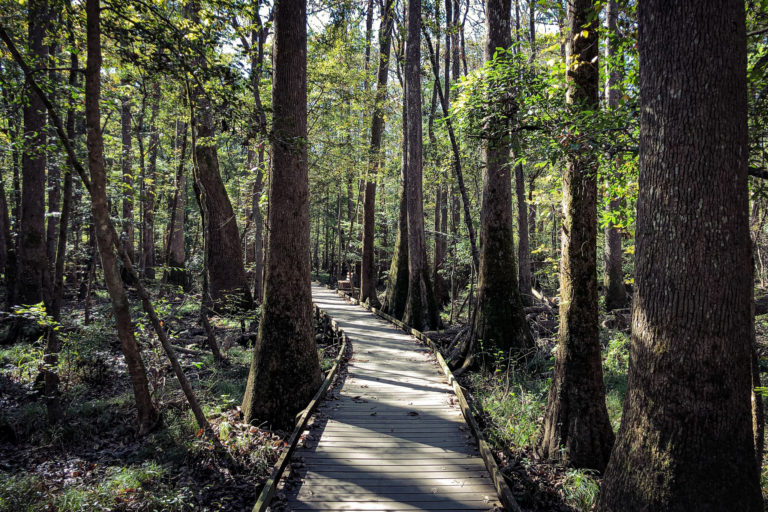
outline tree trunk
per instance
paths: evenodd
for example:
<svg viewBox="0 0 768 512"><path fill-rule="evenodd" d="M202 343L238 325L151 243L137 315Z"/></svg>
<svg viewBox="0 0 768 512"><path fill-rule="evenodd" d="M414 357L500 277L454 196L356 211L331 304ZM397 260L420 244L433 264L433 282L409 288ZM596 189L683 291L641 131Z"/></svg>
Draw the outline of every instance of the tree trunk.
<svg viewBox="0 0 768 512"><path fill-rule="evenodd" d="M7 230L5 243L6 259L4 274L6 290L6 309L10 310L15 303L17 266L17 246L18 238L10 235L15 230L18 234L20 192L19 177L19 169L20 161L18 145L13 143L10 154L11 179L10 188L5 199L7 211L9 215L5 229ZM8 131L10 140L19 141L20 123L18 113L19 108L14 108L10 98L10 93L7 88L3 88L2 95L4 106L8 115Z"/></svg>
<svg viewBox="0 0 768 512"><path fill-rule="evenodd" d="M382 309L386 313L398 319L403 319L408 295L408 229L407 206L407 157L406 153L407 139L403 144L403 153L401 171L400 203L398 212L398 228L396 234L395 247L389 272L385 298ZM402 123L404 132L407 125L407 115L402 115Z"/></svg>
<svg viewBox="0 0 768 512"><path fill-rule="evenodd" d="M252 204L251 217L253 236L252 246L254 259L254 298L260 303L263 299L264 261L264 220L259 205L264 185L264 177L267 172L265 162L264 139L258 143L257 156L257 172L252 193ZM257 120L256 133L265 134L266 130L267 118L262 104L259 87L263 69L264 47L268 31L263 25L257 9L254 9L254 19L257 30L252 31L251 45L257 44L256 52L251 47L251 79L255 108L256 106L255 116Z"/></svg>
<svg viewBox="0 0 768 512"><path fill-rule="evenodd" d="M184 230L186 195L186 178L184 172L184 166L187 144L187 124L177 120L176 129L177 150L179 151L177 172L175 181L176 185L171 210L171 217L168 232L165 263L167 268L167 282L174 285L181 286L185 289L190 285L186 274L185 265L185 234Z"/></svg>
<svg viewBox="0 0 768 512"><path fill-rule="evenodd" d="M0 272L4 275L6 287L7 285L8 287L7 274L8 267L9 245L11 243L10 224L7 201L5 191L4 180L0 176Z"/></svg>
<svg viewBox="0 0 768 512"><path fill-rule="evenodd" d="M382 11L382 17L379 33L379 59L374 107L371 124L371 140L369 150L369 160L368 177L365 184L363 234L361 272L360 300L378 308L380 305L376 289L378 278L374 260L375 252L375 205L377 181L381 162L381 144L385 121L384 119L383 104L386 98L390 56L394 9L394 0L387 0L385 7Z"/></svg>
<svg viewBox="0 0 768 512"><path fill-rule="evenodd" d="M64 277L65 272L67 237L72 209L73 195L73 178L72 173L75 171L71 163L65 170L64 181L63 197L57 244L53 285L53 315L56 319L60 314L63 299ZM69 84L71 89L77 88L79 60L75 49L75 40L74 29L70 20L68 24L70 51L70 61ZM75 121L76 111L74 102L70 98L66 122L66 130L68 139L74 144L75 136Z"/></svg>
<svg viewBox="0 0 768 512"><path fill-rule="evenodd" d="M409 276L408 295L404 317L404 322L416 329L437 328L439 324L439 316L435 302L426 255L422 187L422 139L421 56L421 0L408 0L407 9L407 35L405 53L405 99L407 119L407 183L408 255L408 272Z"/></svg>
<svg viewBox="0 0 768 512"><path fill-rule="evenodd" d="M197 119L197 131L194 151L196 163L194 175L196 193L203 223L205 267L208 278L211 297L214 311L223 311L227 309L251 309L252 299L245 269L235 214L220 174L212 115L206 101L200 96L199 101L201 110Z"/></svg>
<svg viewBox="0 0 768 512"><path fill-rule="evenodd" d="M135 261L135 233L134 224L133 201L132 148L131 126L132 122L131 99L127 94L122 97L121 112L121 134L122 148L121 159L123 187L122 194L122 230L121 237L125 243L125 247L128 254L132 261ZM128 87L128 84L123 84L123 87Z"/></svg>
<svg viewBox="0 0 768 512"><path fill-rule="evenodd" d="M515 186L518 214L518 225L519 239L517 251L518 257L518 265L519 287L521 294L521 298L523 305L528 306L532 304L532 290L533 282L531 268L531 255L529 238L528 213L528 206L526 201L524 169L522 163L518 163L515 169Z"/></svg>
<svg viewBox="0 0 768 512"><path fill-rule="evenodd" d="M159 147L158 112L161 95L160 81L154 81L151 99L150 129L148 153L148 164L143 187L143 201L144 217L142 225L143 230L141 267L146 278L150 280L155 280L155 269L156 263L154 233L154 218L157 159Z"/></svg>
<svg viewBox="0 0 768 512"><path fill-rule="evenodd" d="M313 396L322 380L314 337L311 288L307 143L306 24L306 0L283 0L275 5L273 104L275 113L273 120L273 166L270 184L269 233L262 317L242 409L246 421L266 421L276 427L290 430L294 426L295 414L302 409Z"/></svg>
<svg viewBox="0 0 768 512"><path fill-rule="evenodd" d="M45 211L46 167L46 121L45 108L41 100L28 85L28 99L23 109L24 121L24 145L22 155L22 178L20 224L19 228L17 288L16 301L20 304L35 304L43 301L50 307L50 276L46 248ZM43 42L45 34L49 8L47 0L31 0L28 5L29 13L29 26L28 30L30 54L33 60L33 66L42 67L47 63L47 52Z"/></svg>
<svg viewBox="0 0 768 512"><path fill-rule="evenodd" d="M477 295L478 304L473 327L473 337L507 352L522 353L533 347L533 342L523 309L518 283L513 234L512 198L509 161L510 134L508 120L495 116L484 126L488 137L484 149L483 187L481 213L480 250ZM511 44L510 37L510 0L489 0L486 5L487 15L487 37L485 55L487 61L491 61L497 48L509 48ZM499 110L505 105L496 105Z"/></svg>
<svg viewBox="0 0 768 512"><path fill-rule="evenodd" d="M129 305L113 249L115 243L114 236L115 232L111 229L106 194L106 171L103 153L103 140L101 131L99 105L100 93L101 53L99 10L99 0L86 0L87 28L87 61L85 87L87 141L91 179L91 188L92 212L104 275L117 326L121 347L125 356L138 410L138 421L140 433L147 433L158 423L158 415L152 404L145 369L134 334Z"/></svg>
<svg viewBox="0 0 768 512"><path fill-rule="evenodd" d="M674 2L648 0L639 4L640 122L639 193L637 211L636 279L627 394L617 441L604 477L598 510L607 511L763 510L750 410L751 378L752 281L748 209L748 150L745 19L744 3L737 0L689 0Z"/></svg>
<svg viewBox="0 0 768 512"><path fill-rule="evenodd" d="M599 334L596 262L597 210L596 162L587 141L575 138L571 143L581 146L567 155L563 184L562 251L560 273L560 321L554 376L549 393L544 419L543 432L537 448L541 455L574 466L602 471L607 463L614 437L606 409ZM568 3L567 22L567 106L574 110L596 110L599 105L598 31L598 13L592 0L574 0Z"/></svg>
<svg viewBox="0 0 768 512"><path fill-rule="evenodd" d="M48 206L46 232L46 251L49 268L49 275L53 275L54 266L56 258L59 217L60 217L61 195L62 188L60 163L57 152L51 152L47 159L47 176ZM51 68L48 73L50 93L49 97L54 106L57 101L57 92L59 78L57 69L57 44L49 44L49 64ZM58 148L58 138L54 127L48 126L47 134L48 142L51 147ZM51 23L55 23L59 17L59 13L49 12Z"/></svg>
<svg viewBox="0 0 768 512"><path fill-rule="evenodd" d="M235 214L220 173L217 149L217 140L212 107L206 93L199 85L194 85L190 107L194 112L193 116L192 145L195 165L193 175L195 193L200 211L203 230L204 266L208 278L209 290L213 305L211 309L217 312L252 309L253 301L244 264L243 252ZM200 23L197 3L192 3L189 7L189 15L193 23ZM207 67L205 59L197 58L197 64L202 67Z"/></svg>
<svg viewBox="0 0 768 512"><path fill-rule="evenodd" d="M541 257L537 251L538 247L537 226L537 205L534 201L533 191L534 187L535 177L532 176L529 180L527 194L528 192L528 200L527 204L528 208L529 247L530 251L531 265L531 285L535 288L539 287L537 273L541 267Z"/></svg>
<svg viewBox="0 0 768 512"><path fill-rule="evenodd" d="M604 256L605 270L603 284L606 291L605 302L608 311L625 307L627 302L627 296L624 284L622 264L622 233L610 220L604 230L605 239ZM609 0L607 4L606 17L608 32L608 41L606 45L606 63L607 69L606 87L607 109L618 109L620 92L618 88L621 80L621 71L615 67L616 50L617 42L613 40L617 35L617 29L618 9L616 0ZM609 213L617 211L620 205L620 199L611 196L608 206ZM608 161L609 165L620 165L620 158L616 156L616 162L609 154ZM617 172L613 170L609 175Z"/></svg>

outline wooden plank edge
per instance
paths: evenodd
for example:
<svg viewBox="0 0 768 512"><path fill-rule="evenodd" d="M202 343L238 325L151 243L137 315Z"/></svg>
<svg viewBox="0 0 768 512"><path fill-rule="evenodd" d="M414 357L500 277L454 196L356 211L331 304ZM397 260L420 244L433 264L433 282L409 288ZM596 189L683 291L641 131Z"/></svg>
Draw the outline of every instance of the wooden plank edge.
<svg viewBox="0 0 768 512"><path fill-rule="evenodd" d="M521 512L520 507L510 489L495 459L488 443L481 431L474 417L473 411L466 398L460 385L454 376L434 342L423 333L405 324L401 321L381 311L366 304L362 304L356 299L341 291L337 290L338 295L346 298L352 303L358 305L402 329L427 345L431 350L457 396L463 415L478 443L478 447L502 503L507 509L513 512Z"/></svg>
<svg viewBox="0 0 768 512"><path fill-rule="evenodd" d="M328 373L322 384L305 409L297 415L297 422L296 427L289 438L286 448L279 458L261 492L251 512L264 512L270 504L276 491L277 485L296 448L302 432L305 430L307 422L328 389L336 378L341 361L346 351L349 338L338 326L335 322L332 322L334 329L341 334L343 341L341 348L333 366ZM323 315L329 316L322 309L315 305L313 306Z"/></svg>

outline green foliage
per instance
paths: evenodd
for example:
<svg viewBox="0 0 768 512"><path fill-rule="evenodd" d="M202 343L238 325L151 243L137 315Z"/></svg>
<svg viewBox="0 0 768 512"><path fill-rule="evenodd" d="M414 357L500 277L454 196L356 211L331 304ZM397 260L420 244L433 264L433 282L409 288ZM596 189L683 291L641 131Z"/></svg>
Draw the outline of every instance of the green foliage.
<svg viewBox="0 0 768 512"><path fill-rule="evenodd" d="M78 483L65 486L64 492L51 497L52 483L34 475L12 475L0 473L0 510L34 511L52 508L60 512L84 512L99 509L105 510L116 508L120 509L181 511L190 509L188 489L175 490L169 487L165 469L155 462L146 462L131 466L110 466L100 471L99 478L82 479L77 476L71 479Z"/></svg>
<svg viewBox="0 0 768 512"><path fill-rule="evenodd" d="M490 441L498 446L507 446L520 449L534 444L539 428L536 422L543 412L546 401L546 382L527 378L523 374L498 375L492 376L474 373L472 376L476 399L480 408L486 413L489 423L486 433Z"/></svg>
<svg viewBox="0 0 768 512"><path fill-rule="evenodd" d="M587 470L569 469L563 482L562 487L565 498L565 503L581 511L587 511L592 510L597 501L599 493L599 484L594 472Z"/></svg>

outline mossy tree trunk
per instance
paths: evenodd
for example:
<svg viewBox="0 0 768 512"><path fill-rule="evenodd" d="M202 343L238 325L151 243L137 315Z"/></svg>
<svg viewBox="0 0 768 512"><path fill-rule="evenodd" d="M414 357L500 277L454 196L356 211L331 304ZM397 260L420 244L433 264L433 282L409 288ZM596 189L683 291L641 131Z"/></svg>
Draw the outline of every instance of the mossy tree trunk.
<svg viewBox="0 0 768 512"><path fill-rule="evenodd" d="M500 116L493 116L485 126L486 140L483 155L485 166L483 170L480 243L477 296L478 303L473 326L473 336L487 346L494 346L506 352L522 353L533 347L533 342L525 316L519 291L513 235L513 220L509 154L510 138L508 121ZM486 60L491 61L497 48L510 48L510 0L489 0L486 5L487 21L487 39L485 49ZM498 111L507 105L496 105ZM479 349L479 343L474 346Z"/></svg>
<svg viewBox="0 0 768 512"><path fill-rule="evenodd" d="M270 187L269 224L271 231L267 239L267 256L262 317L242 409L246 421L266 421L279 428L292 429L296 413L307 405L322 381L314 335L311 291L309 201L307 149L306 20L306 0L283 0L275 5L275 28L273 106L275 114L273 118L273 166Z"/></svg>
<svg viewBox="0 0 768 512"><path fill-rule="evenodd" d="M422 109L421 86L421 0L408 0L406 18L407 32L405 52L405 101L407 121L406 129L407 149L406 170L407 168L406 197L408 228L408 294L403 321L416 329L435 328L439 325L439 316L435 302L433 289L426 255L423 204L422 163Z"/></svg>
<svg viewBox="0 0 768 512"><path fill-rule="evenodd" d="M398 226L396 234L395 247L390 267L385 297L382 310L386 313L398 319L403 319L408 295L408 229L407 206L407 138L404 138L402 151L401 174L400 201L398 215ZM407 125L408 121L405 101L403 105L402 126L403 134L407 133Z"/></svg>
<svg viewBox="0 0 768 512"><path fill-rule="evenodd" d="M560 272L560 322L554 376L549 393L544 419L543 430L537 449L541 456L578 467L602 471L607 463L614 437L606 409L599 335L596 254L597 218L597 163L587 140L575 138L571 143L580 147L567 155L566 168L563 175L563 218L561 236L562 254ZM573 0L567 4L567 104L574 110L596 110L599 104L598 31L598 13L592 0Z"/></svg>
<svg viewBox="0 0 768 512"><path fill-rule="evenodd" d="M617 440L603 482L598 511L763 511L750 408L751 384L751 341L753 292L748 203L748 149L745 8L740 0L647 0L639 4L640 123L639 193L637 207L636 281L627 393Z"/></svg>

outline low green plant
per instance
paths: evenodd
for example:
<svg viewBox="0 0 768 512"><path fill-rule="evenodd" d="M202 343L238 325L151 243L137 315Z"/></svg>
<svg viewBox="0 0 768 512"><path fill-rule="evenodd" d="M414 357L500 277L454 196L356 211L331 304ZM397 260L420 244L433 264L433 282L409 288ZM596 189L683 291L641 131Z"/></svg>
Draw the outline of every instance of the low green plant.
<svg viewBox="0 0 768 512"><path fill-rule="evenodd" d="M585 470L569 469L562 483L565 501L565 503L581 511L590 511L596 503L599 492L599 486L597 481L593 472L589 470Z"/></svg>
<svg viewBox="0 0 768 512"><path fill-rule="evenodd" d="M488 423L486 433L491 441L500 446L513 447L518 449L534 444L539 428L537 422L543 411L546 403L546 390L544 381L525 378L521 375L492 375L475 374L472 376L475 390L475 399L486 414Z"/></svg>

